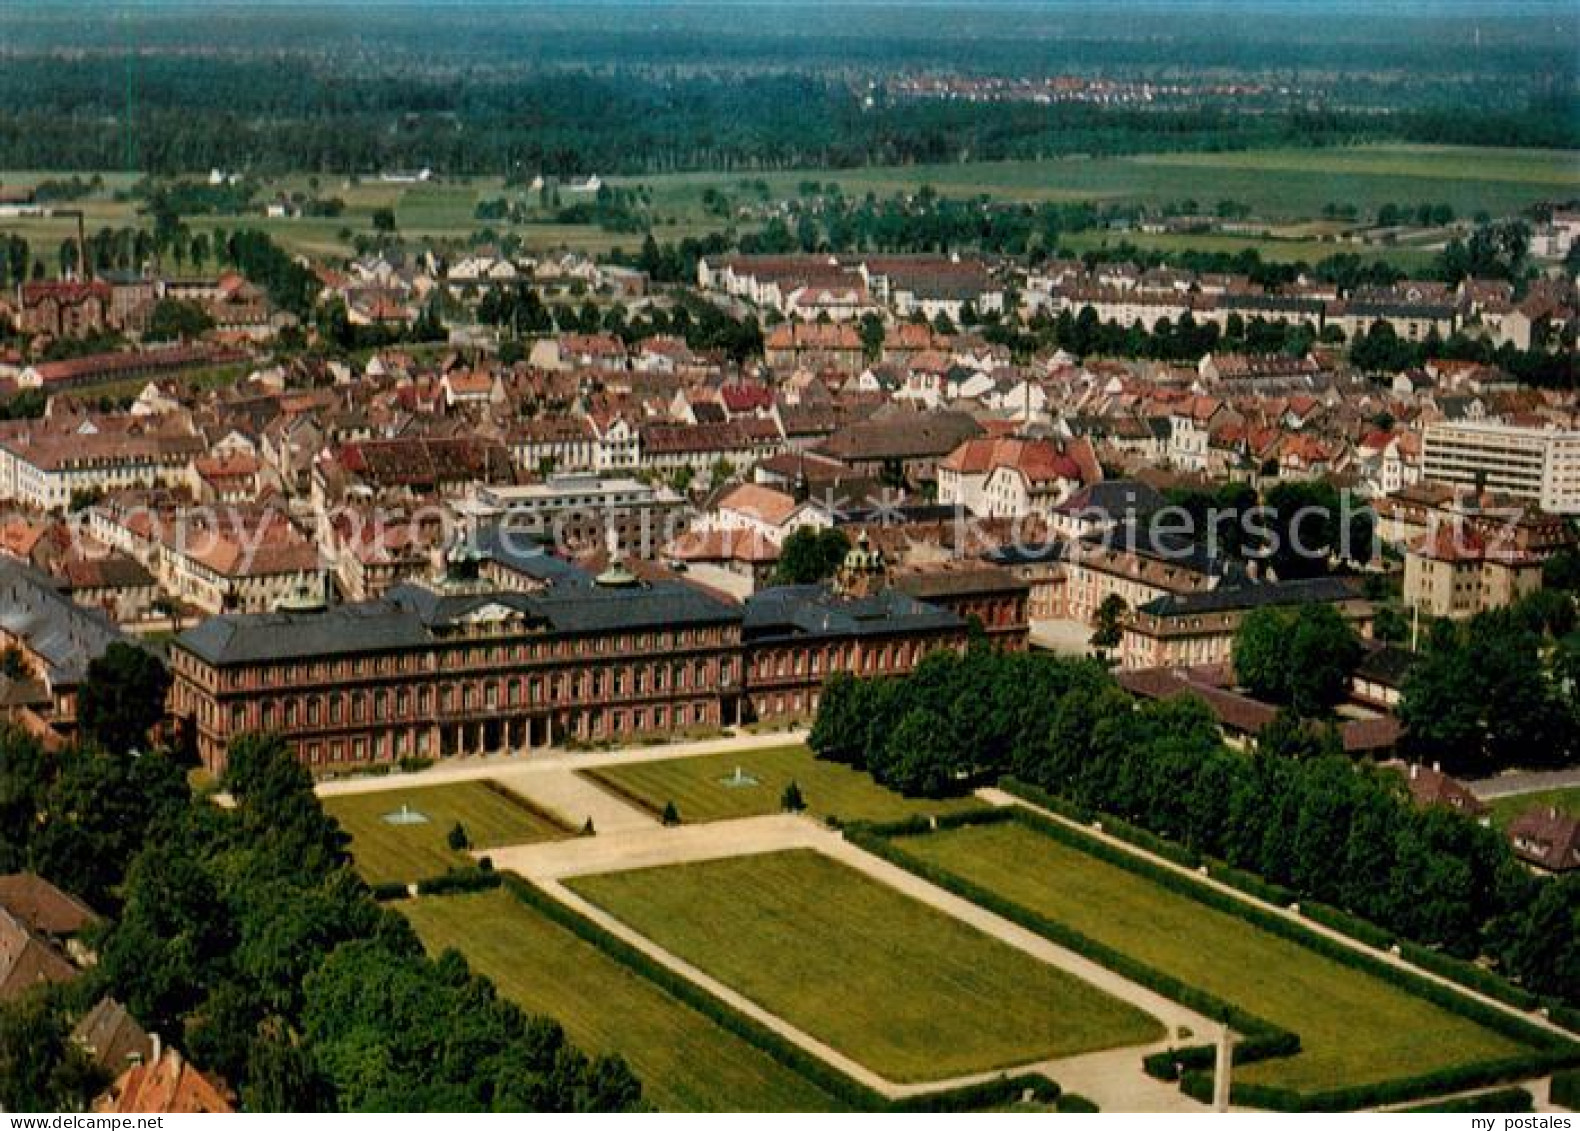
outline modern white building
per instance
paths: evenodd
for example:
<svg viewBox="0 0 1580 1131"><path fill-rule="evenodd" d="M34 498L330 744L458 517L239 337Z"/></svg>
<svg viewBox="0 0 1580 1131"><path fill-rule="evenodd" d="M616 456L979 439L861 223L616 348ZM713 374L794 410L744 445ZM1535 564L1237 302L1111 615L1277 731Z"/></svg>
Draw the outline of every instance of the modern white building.
<svg viewBox="0 0 1580 1131"><path fill-rule="evenodd" d="M1423 437L1422 476L1428 480L1494 491L1535 502L1543 510L1556 514L1580 514L1580 430L1541 429L1485 423L1441 423L1428 426Z"/></svg>

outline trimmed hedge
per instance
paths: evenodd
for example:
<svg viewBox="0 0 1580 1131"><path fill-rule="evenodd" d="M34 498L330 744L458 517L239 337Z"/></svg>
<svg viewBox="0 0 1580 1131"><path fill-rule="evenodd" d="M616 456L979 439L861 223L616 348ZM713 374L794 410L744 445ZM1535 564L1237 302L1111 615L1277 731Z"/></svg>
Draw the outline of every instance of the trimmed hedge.
<svg viewBox="0 0 1580 1131"><path fill-rule="evenodd" d="M942 1091L915 1095L889 1102L884 1110L902 1113L960 1113L975 1112L1020 1102L1028 1093L1034 1102L1049 1104L1063 1099L1059 1085L1042 1074L1026 1073L1010 1077L1001 1076L993 1079Z"/></svg>
<svg viewBox="0 0 1580 1131"><path fill-rule="evenodd" d="M1467 1091L1547 1074L1562 1058L1562 1054L1550 1053L1524 1058L1508 1058L1481 1064L1461 1066L1368 1085L1309 1093L1268 1085L1232 1082L1230 1101L1236 1105L1291 1112L1335 1112L1397 1104L1438 1095ZM1202 1102L1211 1102L1213 1071L1190 1073L1182 1082L1182 1090Z"/></svg>
<svg viewBox="0 0 1580 1131"><path fill-rule="evenodd" d="M1245 1105L1287 1111L1337 1111L1391 1103L1530 1077L1580 1062L1580 1045L1435 982L1317 933L1289 918L1208 886L1191 877L1117 847L1038 812L1019 806L999 810L1032 830L1162 886L1345 965L1397 985L1449 1011L1540 1050L1526 1056L1466 1066L1354 1088L1305 1093L1265 1085L1233 1084L1234 1101ZM1299 1037L1007 899L904 852L871 828L847 829L846 838L862 848L1040 934L1202 1014L1221 1019L1246 1037L1235 1049L1235 1064L1298 1053ZM1205 1102L1211 1100L1214 1048L1198 1044L1145 1057L1144 1069L1159 1079L1179 1079L1185 1092ZM925 829L905 835L926 835Z"/></svg>
<svg viewBox="0 0 1580 1131"><path fill-rule="evenodd" d="M1550 1097L1553 1103L1575 1110L1580 1110L1580 1068L1573 1068L1556 1072L1552 1076Z"/></svg>
<svg viewBox="0 0 1580 1131"><path fill-rule="evenodd" d="M1075 1114L1080 1113L1084 1114L1097 1113L1101 1111L1099 1105L1082 1095L1071 1093L1060 1096L1055 1106L1059 1113Z"/></svg>
<svg viewBox="0 0 1580 1131"><path fill-rule="evenodd" d="M1516 1087L1500 1089L1436 1103L1403 1109L1404 1113L1528 1113L1534 1110L1533 1097L1526 1089Z"/></svg>
<svg viewBox="0 0 1580 1131"><path fill-rule="evenodd" d="M503 873L502 884L514 897L640 976L657 985L661 990L761 1051L780 1064L860 1111L965 1112L1013 1101L1029 1090L1040 1096L1057 1097L1059 1085L1041 1074L1027 1073L890 1101L879 1093L833 1067L724 1002L518 876Z"/></svg>
<svg viewBox="0 0 1580 1131"><path fill-rule="evenodd" d="M376 901L385 902L407 898L409 890L407 883L396 881L387 881L370 885L370 892Z"/></svg>
<svg viewBox="0 0 1580 1131"><path fill-rule="evenodd" d="M419 895L439 896L475 892L499 887L502 881L500 873L480 867L457 867L441 875L417 880L417 891Z"/></svg>
<svg viewBox="0 0 1580 1131"><path fill-rule="evenodd" d="M1296 892L1219 861L1206 862L1209 877L1274 906L1286 907L1299 902L1302 916L1381 951L1397 945L1401 957L1420 968L1507 1005L1529 1011L1539 1006L1536 995L1475 964L1398 937L1373 923L1327 904L1303 901ZM1085 811L1035 786L1008 777L999 784L1002 789L1023 800L1084 824L1090 823L1090 817L1073 815ZM1139 838L1129 835L1136 828L1123 820L1105 819L1102 830L1183 866L1197 867L1186 862L1190 851L1165 840L1160 842L1171 846L1170 852L1158 852L1153 846L1161 840L1150 832ZM1580 1032L1580 1011L1559 1005L1549 1007L1549 1019L1573 1032Z"/></svg>

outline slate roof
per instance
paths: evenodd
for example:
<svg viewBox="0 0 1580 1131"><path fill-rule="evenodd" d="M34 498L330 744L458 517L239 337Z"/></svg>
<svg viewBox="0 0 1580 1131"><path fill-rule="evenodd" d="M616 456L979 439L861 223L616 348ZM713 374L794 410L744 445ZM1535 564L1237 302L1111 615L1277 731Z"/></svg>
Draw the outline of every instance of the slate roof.
<svg viewBox="0 0 1580 1131"><path fill-rule="evenodd" d="M99 921L99 917L82 902L36 874L18 873L0 877L0 906L39 934L58 938L74 935Z"/></svg>
<svg viewBox="0 0 1580 1131"><path fill-rule="evenodd" d="M752 640L792 639L813 636L840 637L861 637L930 630L964 629L966 623L959 617L890 588L863 598L845 599L823 584L768 588L750 597L744 604L743 636Z"/></svg>
<svg viewBox="0 0 1580 1131"><path fill-rule="evenodd" d="M1183 616L1232 610L1333 602L1358 598L1362 594L1343 578L1314 578L1277 582L1225 585L1214 589L1190 593L1165 595L1141 606L1137 611L1156 616Z"/></svg>
<svg viewBox="0 0 1580 1131"><path fill-rule="evenodd" d="M468 593L448 593L412 583L394 587L380 600L341 605L319 612L284 612L214 616L182 634L174 644L216 666L427 648L440 640L445 629L488 606L504 606L555 635L729 623L739 619L739 613L729 605L684 584L659 582L626 589L604 588L583 584L533 594L490 590Z"/></svg>
<svg viewBox="0 0 1580 1131"><path fill-rule="evenodd" d="M114 642L124 639L120 630L102 613L79 606L58 591L51 579L22 563L0 558L0 628L21 640L48 665L51 683L70 686L82 681L89 663Z"/></svg>

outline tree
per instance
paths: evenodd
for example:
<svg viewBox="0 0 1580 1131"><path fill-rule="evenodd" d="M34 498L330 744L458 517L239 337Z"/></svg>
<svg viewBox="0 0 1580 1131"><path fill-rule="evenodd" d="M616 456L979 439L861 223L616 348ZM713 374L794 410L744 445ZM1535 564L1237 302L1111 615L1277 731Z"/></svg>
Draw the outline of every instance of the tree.
<svg viewBox="0 0 1580 1131"><path fill-rule="evenodd" d="M836 528L819 529L805 525L796 529L787 537L781 547L779 560L771 580L773 585L797 585L817 583L833 576L850 550L850 542L844 532Z"/></svg>
<svg viewBox="0 0 1580 1131"><path fill-rule="evenodd" d="M1100 649L1107 650L1117 647L1122 639L1123 620L1129 607L1122 597L1117 594L1108 594L1100 604L1095 614L1095 630L1091 637L1091 643Z"/></svg>
<svg viewBox="0 0 1580 1131"><path fill-rule="evenodd" d="M470 841L466 830L462 822L456 821L449 831L446 839L448 847L454 852L464 852L470 848Z"/></svg>
<svg viewBox="0 0 1580 1131"><path fill-rule="evenodd" d="M678 808L673 800L667 800L661 814L661 823L667 827L677 826L681 823Z"/></svg>
<svg viewBox="0 0 1580 1131"><path fill-rule="evenodd" d="M11 1112L82 1111L108 1081L80 1046L70 1040L68 1023L58 1002L47 986L39 985L8 1001L0 1002L0 1107Z"/></svg>
<svg viewBox="0 0 1580 1131"><path fill-rule="evenodd" d="M89 663L79 695L78 720L84 735L111 751L122 753L146 746L149 731L164 718L166 700L171 678L163 663L150 652L133 644L117 641Z"/></svg>
<svg viewBox="0 0 1580 1131"><path fill-rule="evenodd" d="M373 211L371 218L374 231L383 234L391 234L395 232L397 227L395 214L393 209L389 207L380 207Z"/></svg>
<svg viewBox="0 0 1580 1131"><path fill-rule="evenodd" d="M154 341L185 340L197 338L212 329L216 323L204 308L193 302L164 298L157 303L150 317L150 322L145 337Z"/></svg>
<svg viewBox="0 0 1580 1131"><path fill-rule="evenodd" d="M781 810L788 812L801 812L807 807L798 783L792 779L784 789L781 799Z"/></svg>
<svg viewBox="0 0 1580 1131"><path fill-rule="evenodd" d="M1233 661L1236 678L1251 694L1288 707L1298 717L1307 718L1323 714L1346 696L1350 676L1361 657L1361 646L1353 629L1331 605L1313 604L1290 608L1260 608L1247 615L1237 632L1233 647Z"/></svg>

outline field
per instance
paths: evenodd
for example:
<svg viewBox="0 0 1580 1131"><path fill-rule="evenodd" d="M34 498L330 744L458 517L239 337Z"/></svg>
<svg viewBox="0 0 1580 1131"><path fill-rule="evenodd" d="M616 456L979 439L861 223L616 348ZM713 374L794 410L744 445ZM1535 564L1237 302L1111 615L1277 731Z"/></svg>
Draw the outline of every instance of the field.
<svg viewBox="0 0 1580 1131"><path fill-rule="evenodd" d="M1580 785L1563 788L1499 798L1489 801L1493 823L1500 828L1504 828L1515 818L1529 810L1555 807L1564 813L1574 816L1580 816Z"/></svg>
<svg viewBox="0 0 1580 1131"><path fill-rule="evenodd" d="M1522 1046L1363 972L1351 968L1019 824L1005 821L894 841L904 852L944 869L1282 1027L1299 1032L1303 1049L1295 1057L1266 1061L1237 1070L1236 1079L1309 1091L1364 1084L1518 1054Z"/></svg>
<svg viewBox="0 0 1580 1131"><path fill-rule="evenodd" d="M876 784L869 775L838 764L817 760L805 746L793 746L600 767L581 771L586 777L658 814L668 800L674 802L684 824L778 813L784 788L793 779L798 785L810 812L819 817L836 816L847 821L887 822L921 814L941 814L983 807L972 797L938 801L908 799ZM755 780L756 784L735 784L737 767L744 781Z"/></svg>
<svg viewBox="0 0 1580 1131"><path fill-rule="evenodd" d="M695 173L609 179L611 184L646 185L652 192L655 237L665 243L718 230L729 222L705 211L701 194L710 187L725 193L736 206L762 202L742 181L764 181L771 199L794 198L805 181L838 184L846 195L907 193L927 184L953 197L986 194L1001 201L1118 202L1160 205L1194 199L1208 209L1224 198L1244 202L1260 217L1272 221L1313 221L1328 203L1352 204L1367 218L1383 204L1449 203L1462 218L1483 209L1495 215L1517 212L1537 201L1570 197L1580 176L1580 152L1485 149L1394 144L1342 148L1163 154L1115 158L1066 157L1042 160L795 171L765 174ZM345 214L332 218L269 219L260 215L186 217L193 231L248 226L267 231L292 251L316 257L342 257L352 252L348 234L371 234L374 209L393 207L399 232L409 236L459 241L486 227L516 232L530 251L577 250L592 253L638 249L641 236L559 223L487 224L473 218L478 201L505 196L535 206L537 198L522 188L506 189L500 178L480 177L413 185L321 178L316 190L303 174L267 180L257 198L263 202L284 189L343 199ZM1332 231L1314 225L1303 238L1286 239L1215 235L1131 236L1139 246L1236 250L1251 245L1270 258L1312 260L1343 250L1413 268L1430 256L1426 251L1323 241ZM35 244L35 252L53 266L61 240L74 233L76 223L65 218L0 220L0 232L19 231ZM106 193L83 202L88 230L139 222L135 204L112 200L108 191L127 187L134 178L110 174ZM31 185L52 173L0 171L0 184ZM1084 233L1068 241L1074 246L1120 237L1118 233Z"/></svg>
<svg viewBox="0 0 1580 1131"><path fill-rule="evenodd" d="M552 839L568 835L568 830L515 796L481 781L323 797L323 806L353 838L351 848L358 870L369 883L410 882L442 873L455 866L470 863L469 855L449 849L446 838L458 820L465 828L473 848L480 849ZM384 816L400 811L404 806L429 818L426 823L392 824Z"/></svg>
<svg viewBox="0 0 1580 1131"><path fill-rule="evenodd" d="M648 1103L670 1111L840 1111L842 1102L676 999L581 938L525 905L504 890L479 894L414 900L399 905L431 952L454 948L464 955L474 970L491 978L504 996L531 1012L552 1016L564 1026L572 1041L589 1052L622 1055L643 1082Z"/></svg>
<svg viewBox="0 0 1580 1131"><path fill-rule="evenodd" d="M581 877L568 886L658 943L795 1025L893 1081L930 1081L1105 1048L1145 1043L1162 1037L1161 1025L1099 990L810 850Z"/></svg>

